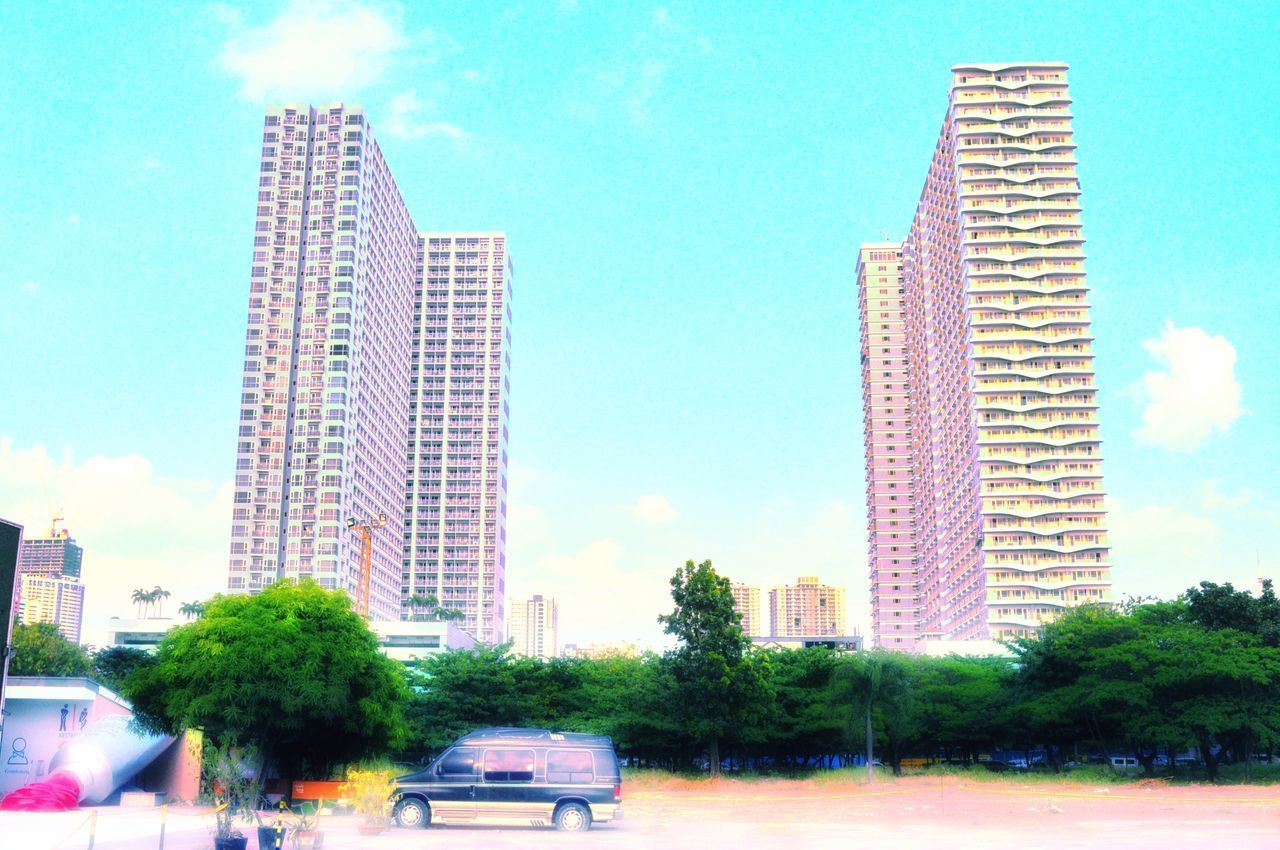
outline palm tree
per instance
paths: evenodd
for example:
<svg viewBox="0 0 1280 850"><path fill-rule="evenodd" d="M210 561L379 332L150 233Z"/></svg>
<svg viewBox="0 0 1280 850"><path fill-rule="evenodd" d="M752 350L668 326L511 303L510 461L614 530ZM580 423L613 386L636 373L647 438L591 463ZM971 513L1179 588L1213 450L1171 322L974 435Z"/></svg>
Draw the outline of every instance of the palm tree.
<svg viewBox="0 0 1280 850"><path fill-rule="evenodd" d="M156 602L157 608L157 617L162 616L162 608L163 600L169 598L172 594L168 591L163 589L157 584L151 592L152 600Z"/></svg>
<svg viewBox="0 0 1280 850"><path fill-rule="evenodd" d="M142 609L143 603L149 602L147 591L140 588L133 591L131 597L132 601L138 606L138 618L143 619Z"/></svg>
<svg viewBox="0 0 1280 850"><path fill-rule="evenodd" d="M460 621L465 619L465 613L459 609L447 608L437 608L434 612L434 618L438 621Z"/></svg>
<svg viewBox="0 0 1280 850"><path fill-rule="evenodd" d="M415 593L408 598L407 603L411 611L411 620L418 621L424 610L428 612L435 610L438 606L438 598L433 594L422 595Z"/></svg>
<svg viewBox="0 0 1280 850"><path fill-rule="evenodd" d="M204 608L204 603L197 601L184 603L180 607L179 612L184 618L188 619L197 618L203 614Z"/></svg>

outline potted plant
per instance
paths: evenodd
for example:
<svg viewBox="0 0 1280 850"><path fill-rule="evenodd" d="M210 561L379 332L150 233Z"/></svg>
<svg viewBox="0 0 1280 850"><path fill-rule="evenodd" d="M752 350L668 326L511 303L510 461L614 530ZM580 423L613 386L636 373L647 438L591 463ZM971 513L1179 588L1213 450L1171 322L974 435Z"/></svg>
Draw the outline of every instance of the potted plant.
<svg viewBox="0 0 1280 850"><path fill-rule="evenodd" d="M257 820L258 850L278 850L285 847L285 840L289 831L283 820L284 813L288 810L282 799L273 823L266 822L259 811L255 810L254 815Z"/></svg>
<svg viewBox="0 0 1280 850"><path fill-rule="evenodd" d="M216 747L205 749L204 773L213 790L215 807L215 829L214 850L247 850L248 837L240 830L240 825L249 823L257 785L246 765L255 762L252 748L239 748L225 742Z"/></svg>
<svg viewBox="0 0 1280 850"><path fill-rule="evenodd" d="M391 809L391 795L395 773L388 765L377 764L368 767L348 769L346 781L341 788L344 797L350 800L354 810L364 818L358 828L361 834L371 835L380 833L388 828Z"/></svg>
<svg viewBox="0 0 1280 850"><path fill-rule="evenodd" d="M310 811L304 806L295 813L295 820L290 829L293 847L297 850L314 850L323 846L323 834L318 828L318 820L323 807L323 800L319 800L314 810Z"/></svg>

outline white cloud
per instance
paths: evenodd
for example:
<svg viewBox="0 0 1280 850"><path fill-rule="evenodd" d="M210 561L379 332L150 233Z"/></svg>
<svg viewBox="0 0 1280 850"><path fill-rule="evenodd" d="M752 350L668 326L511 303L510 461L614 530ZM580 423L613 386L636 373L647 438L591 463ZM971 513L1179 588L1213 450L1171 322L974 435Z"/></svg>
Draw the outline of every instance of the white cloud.
<svg viewBox="0 0 1280 850"><path fill-rule="evenodd" d="M348 0L322 0L318 2L294 0L273 20L264 26L245 28L239 10L225 6L215 7L214 15L232 30L232 36L224 43L220 58L221 67L241 79L241 96L249 101L306 99L314 96L344 99L381 79L395 55L408 41L402 31L397 7L377 8Z"/></svg>
<svg viewBox="0 0 1280 850"><path fill-rule="evenodd" d="M653 17L653 21L655 26L661 29L666 27L671 24L670 12L664 7L658 7L654 10Z"/></svg>
<svg viewBox="0 0 1280 850"><path fill-rule="evenodd" d="M74 227L78 227L81 222L81 218L79 214L73 212L68 216L67 221L68 224Z"/></svg>
<svg viewBox="0 0 1280 850"><path fill-rule="evenodd" d="M1174 451L1196 450L1212 433L1225 431L1243 414L1241 387L1235 376L1236 350L1223 335L1211 336L1199 327L1179 328L1168 321L1161 335L1143 342L1143 346L1156 361L1160 368L1149 371L1143 376L1141 394L1146 401L1142 426L1134 432L1140 441L1157 445Z"/></svg>
<svg viewBox="0 0 1280 850"><path fill-rule="evenodd" d="M641 64L637 75L630 85L630 92L626 101L627 109L632 121L637 127L646 128L652 123L652 117L649 105L657 93L666 74L667 65L664 61L654 58L647 58Z"/></svg>
<svg viewBox="0 0 1280 850"><path fill-rule="evenodd" d="M160 159L152 157L146 157L141 162L142 168L149 170L157 170L165 167L165 163Z"/></svg>
<svg viewBox="0 0 1280 850"><path fill-rule="evenodd" d="M560 642L577 644L625 641L651 647L661 645L660 630L655 618L671 609L668 581L676 566L663 562L660 567L638 564L636 555L625 558L623 545L610 537L590 542L572 555L552 554L539 559L536 565L537 587L526 580L531 593L547 593L555 598L559 609Z"/></svg>
<svg viewBox="0 0 1280 850"><path fill-rule="evenodd" d="M128 596L134 588L160 585L173 594L164 607L166 616L184 602L203 599L224 588L230 528L232 487L230 481L218 486L211 482L160 477L145 458L135 455L113 457L95 456L76 462L68 449L57 459L40 446L17 448L11 439L0 437L0 515L24 525L26 535L45 532L54 511L61 508L67 528L85 550L83 572L85 588L84 641L101 645L104 640L109 616L133 617L134 607Z"/></svg>
<svg viewBox="0 0 1280 850"><path fill-rule="evenodd" d="M628 508L628 512L641 522L652 525L666 524L674 521L678 515L676 508L664 497L660 495L642 495L637 499L636 503Z"/></svg>
<svg viewBox="0 0 1280 850"><path fill-rule="evenodd" d="M484 82L484 75L479 69L464 69L460 74L461 78L466 81L472 83Z"/></svg>
<svg viewBox="0 0 1280 850"><path fill-rule="evenodd" d="M33 295L37 294L40 289L39 285L36 282L28 280L23 285L23 290L26 294Z"/></svg>
<svg viewBox="0 0 1280 850"><path fill-rule="evenodd" d="M433 99L421 100L413 89L396 95L392 100L387 121L385 125L390 134L401 138L412 139L435 135L443 136L456 141L462 141L468 137L468 133L457 125L445 122L419 122L415 117L420 113L428 113L436 110L436 103Z"/></svg>
<svg viewBox="0 0 1280 850"><path fill-rule="evenodd" d="M1207 514L1171 505L1145 505L1130 510L1121 500L1112 500L1108 517L1114 564L1113 577L1117 599L1128 595L1172 598L1203 580L1223 581L1221 555L1222 532L1216 521Z"/></svg>

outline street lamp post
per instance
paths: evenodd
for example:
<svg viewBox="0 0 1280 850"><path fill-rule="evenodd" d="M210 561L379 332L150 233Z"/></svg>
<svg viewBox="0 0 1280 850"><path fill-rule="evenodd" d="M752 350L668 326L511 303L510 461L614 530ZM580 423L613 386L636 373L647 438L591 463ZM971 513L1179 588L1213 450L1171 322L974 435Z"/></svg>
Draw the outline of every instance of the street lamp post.
<svg viewBox="0 0 1280 850"><path fill-rule="evenodd" d="M364 520L349 518L346 522L347 528L360 534L361 544L360 571L355 596L355 611L368 620L370 616L370 601L372 561L372 543L373 531L386 526L388 519L387 514L379 513L377 517Z"/></svg>

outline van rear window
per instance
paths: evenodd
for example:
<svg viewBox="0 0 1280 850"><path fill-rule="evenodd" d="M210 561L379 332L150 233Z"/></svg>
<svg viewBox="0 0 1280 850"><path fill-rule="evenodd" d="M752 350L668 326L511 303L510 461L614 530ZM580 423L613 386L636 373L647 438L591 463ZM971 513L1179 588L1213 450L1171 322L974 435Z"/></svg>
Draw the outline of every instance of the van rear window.
<svg viewBox="0 0 1280 850"><path fill-rule="evenodd" d="M594 782L594 764L591 751L583 750L549 750L547 754L547 782L554 783L589 784Z"/></svg>
<svg viewBox="0 0 1280 850"><path fill-rule="evenodd" d="M530 749L490 749L485 752L483 764L485 782L532 781L534 773L534 751Z"/></svg>

